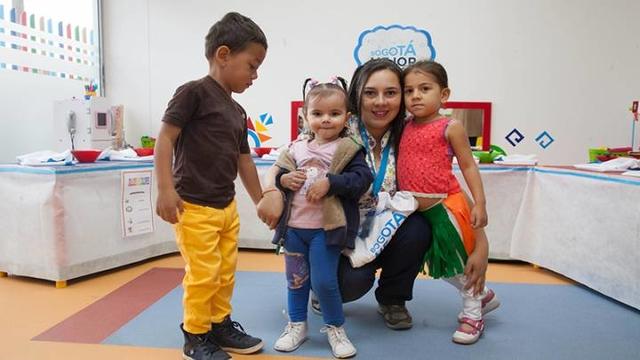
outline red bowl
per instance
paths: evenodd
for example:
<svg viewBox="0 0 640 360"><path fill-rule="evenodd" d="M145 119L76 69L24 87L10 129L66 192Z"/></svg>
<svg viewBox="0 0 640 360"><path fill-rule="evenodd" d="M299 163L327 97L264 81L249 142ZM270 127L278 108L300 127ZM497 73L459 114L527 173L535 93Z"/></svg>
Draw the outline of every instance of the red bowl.
<svg viewBox="0 0 640 360"><path fill-rule="evenodd" d="M257 147L253 148L254 152L260 157L261 157L266 154L270 153L270 151L274 148L270 147Z"/></svg>
<svg viewBox="0 0 640 360"><path fill-rule="evenodd" d="M90 163L95 162L102 151L98 150L72 150L71 152L78 162L83 163Z"/></svg>
<svg viewBox="0 0 640 360"><path fill-rule="evenodd" d="M596 156L597 160L602 161L600 162L605 162L609 160L616 158L615 156L607 155L600 155Z"/></svg>
<svg viewBox="0 0 640 360"><path fill-rule="evenodd" d="M135 148L134 150L137 154L137 155L141 157L145 156L149 156L154 154L154 148Z"/></svg>

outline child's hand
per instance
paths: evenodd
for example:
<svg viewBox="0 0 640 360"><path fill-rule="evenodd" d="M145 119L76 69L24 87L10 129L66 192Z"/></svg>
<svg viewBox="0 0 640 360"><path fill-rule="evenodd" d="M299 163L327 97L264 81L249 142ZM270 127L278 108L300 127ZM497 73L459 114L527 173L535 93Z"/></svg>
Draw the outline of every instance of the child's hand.
<svg viewBox="0 0 640 360"><path fill-rule="evenodd" d="M172 187L171 188L166 190L159 190L159 194L157 198L156 207L156 211L157 215L161 217L165 221L174 224L178 222L178 213L182 214L183 210L183 201Z"/></svg>
<svg viewBox="0 0 640 360"><path fill-rule="evenodd" d="M311 202L315 202L320 200L326 195L329 190L330 186L329 179L325 177L315 182L311 185L307 191L306 196L307 201Z"/></svg>
<svg viewBox="0 0 640 360"><path fill-rule="evenodd" d="M476 229L478 228L482 228L486 226L488 221L487 214L485 206L480 206L482 205L475 204L471 211L471 222L472 228Z"/></svg>
<svg viewBox="0 0 640 360"><path fill-rule="evenodd" d="M483 291L485 284L487 265L488 267L488 259L481 254L477 251L475 251L469 255L464 271L467 281L465 286L465 290L471 288L473 288L474 295L478 295Z"/></svg>
<svg viewBox="0 0 640 360"><path fill-rule="evenodd" d="M270 230L273 230L276 226L282 213L284 205L282 195L279 191L272 191L265 194L256 207L258 217L268 226Z"/></svg>
<svg viewBox="0 0 640 360"><path fill-rule="evenodd" d="M306 179L306 172L299 170L294 171L285 174L280 177L280 182L282 186L293 191L297 191L303 186Z"/></svg>

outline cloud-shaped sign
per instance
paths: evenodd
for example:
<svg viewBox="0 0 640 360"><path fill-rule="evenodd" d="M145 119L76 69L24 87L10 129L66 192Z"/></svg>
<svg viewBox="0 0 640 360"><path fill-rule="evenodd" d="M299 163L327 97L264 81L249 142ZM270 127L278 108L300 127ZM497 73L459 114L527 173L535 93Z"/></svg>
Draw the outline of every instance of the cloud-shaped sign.
<svg viewBox="0 0 640 360"><path fill-rule="evenodd" d="M434 60L436 53L432 43L430 34L425 30L417 28L413 26L404 26L395 24L388 26L377 26L360 34L357 44L354 50L354 57L357 64L360 65L370 59L384 57L392 60L402 67L406 66L418 60Z"/></svg>

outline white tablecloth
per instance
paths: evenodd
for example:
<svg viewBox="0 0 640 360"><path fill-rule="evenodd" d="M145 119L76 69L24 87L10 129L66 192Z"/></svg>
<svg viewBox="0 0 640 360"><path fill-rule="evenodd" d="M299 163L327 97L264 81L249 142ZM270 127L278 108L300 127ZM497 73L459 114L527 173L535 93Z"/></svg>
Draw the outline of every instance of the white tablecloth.
<svg viewBox="0 0 640 360"><path fill-rule="evenodd" d="M480 170L488 200L489 225L486 229L490 244L490 258L525 260L560 273L633 307L640 308L640 179L577 170L540 167L481 165ZM123 170L153 168L151 163L105 163L81 166L44 168L33 168L0 164L0 192L4 198L0 205L0 271L52 280L66 280L131 263L151 257L176 251L173 229L160 219L155 217L156 228L153 233L123 238L120 223L120 177ZM238 207L241 219L239 247L274 249L271 240L273 234L256 216L255 208L238 179L236 183ZM273 162L257 160L256 164L260 175L264 174ZM152 185L152 198L154 202L156 188ZM460 172L455 173L462 180Z"/></svg>
<svg viewBox="0 0 640 360"><path fill-rule="evenodd" d="M514 235L513 231L520 210L527 185L534 173L532 166L492 166L482 165L480 169L487 202L488 225L485 229L490 245L489 258L494 259L511 259L511 243ZM460 171L456 169L454 173L462 187L471 195Z"/></svg>
<svg viewBox="0 0 640 360"><path fill-rule="evenodd" d="M0 165L0 189L3 199L0 203L0 234L0 271L26 276L57 281L62 281L128 264L156 256L177 251L173 228L154 214L155 232L124 238L122 234L121 217L121 172L127 170L153 170L153 163L111 162L99 162L90 164L79 164L72 166L32 167L13 165ZM242 219L238 247L261 248L272 248L270 243L271 235L267 227L258 220L254 206L238 179L235 186L238 191L238 206ZM263 172L273 163L256 160L257 166ZM154 177L152 187L152 199L155 209L156 189Z"/></svg>
<svg viewBox="0 0 640 360"><path fill-rule="evenodd" d="M533 167L521 166L506 167L502 166L481 166L481 174L488 200L487 209L489 216L489 225L486 230L490 243L490 259L511 259L510 252L513 230L518 213L520 209L527 184L533 173ZM239 210L241 218L241 225L240 246L264 249L274 248L270 241L274 234L256 218L255 207L238 180L236 186ZM263 177L272 162L262 161L257 164L259 176ZM461 183L464 184L461 172L456 171L456 175Z"/></svg>
<svg viewBox="0 0 640 360"><path fill-rule="evenodd" d="M513 232L510 254L512 258L534 263L564 275L628 305L640 309L640 179L615 175L608 175L575 170L540 167L535 172L526 190Z"/></svg>
<svg viewBox="0 0 640 360"><path fill-rule="evenodd" d="M616 174L593 173L586 171L545 167L520 166L480 165L480 171L486 193L489 224L486 229L490 244L490 258L521 260L537 264L566 276L630 306L640 308L640 202L640 179ZM251 246L269 248L272 233L257 222L252 224ZM251 205L240 215L243 222L248 223L255 212ZM247 196L239 187L238 194L241 203L250 204ZM455 173L464 188L464 182L461 173L456 169ZM262 175L268 167L267 163L257 168Z"/></svg>
<svg viewBox="0 0 640 360"><path fill-rule="evenodd" d="M0 270L8 273L58 281L62 281L128 264L152 257L177 251L171 227L155 217L155 232L124 238L122 234L121 215L121 171L126 170L152 170L152 163L130 163L100 162L93 164L84 165L35 168L11 165L0 165L0 190L3 199L0 203L0 211L3 215L0 222ZM152 186L152 196L155 200L155 186Z"/></svg>

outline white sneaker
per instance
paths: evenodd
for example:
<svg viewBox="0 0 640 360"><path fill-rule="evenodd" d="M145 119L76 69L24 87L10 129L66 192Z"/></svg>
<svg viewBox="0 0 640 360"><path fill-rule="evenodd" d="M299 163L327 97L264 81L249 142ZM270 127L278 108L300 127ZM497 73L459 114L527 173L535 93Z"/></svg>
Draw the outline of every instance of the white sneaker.
<svg viewBox="0 0 640 360"><path fill-rule="evenodd" d="M350 341L347 336L343 326L338 327L330 325L326 325L320 332L326 332L334 357L339 358L348 358L353 356L357 353L356 349Z"/></svg>
<svg viewBox="0 0 640 360"><path fill-rule="evenodd" d="M288 322L283 332L275 343L273 348L278 351L286 352L290 352L295 350L306 340L307 336L307 322L306 321L302 322Z"/></svg>

